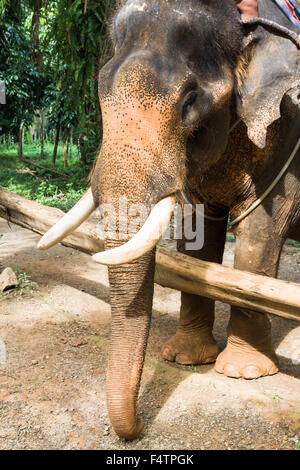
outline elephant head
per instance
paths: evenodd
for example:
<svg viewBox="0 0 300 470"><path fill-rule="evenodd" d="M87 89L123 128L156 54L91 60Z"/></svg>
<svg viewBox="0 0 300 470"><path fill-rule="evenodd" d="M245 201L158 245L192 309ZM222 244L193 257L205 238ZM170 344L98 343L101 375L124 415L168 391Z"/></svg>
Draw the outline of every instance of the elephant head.
<svg viewBox="0 0 300 470"><path fill-rule="evenodd" d="M110 419L118 436L133 439L140 433L141 425L137 416L137 400L151 316L155 262L154 256L155 246L169 220L177 193L187 185L187 172L190 157L197 151L198 165L203 171L218 160L226 148L231 120L232 99L239 84L240 91L250 87L245 82L247 64L243 62L243 73L238 72L245 34L234 0L186 0L127 0L113 20L114 56L101 70L99 80L99 91L103 120L103 141L91 179L91 190L70 213L41 240L39 247L44 249L58 242L73 230L99 205L110 204L119 214L120 198L126 197L127 205L143 204L149 209L155 206L141 231L127 243L132 235L124 230L122 216L117 219L115 234L106 238L106 251L95 255L96 261L109 265L112 318L111 339L107 379L107 400ZM244 113L245 97L242 92L238 95Z"/></svg>

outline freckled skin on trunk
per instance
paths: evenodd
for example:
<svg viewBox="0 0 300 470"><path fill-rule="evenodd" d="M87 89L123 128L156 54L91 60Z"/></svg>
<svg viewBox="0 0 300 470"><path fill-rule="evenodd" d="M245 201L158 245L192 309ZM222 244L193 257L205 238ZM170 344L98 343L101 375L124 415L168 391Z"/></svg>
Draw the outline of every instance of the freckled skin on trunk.
<svg viewBox="0 0 300 470"><path fill-rule="evenodd" d="M137 401L151 318L154 280L155 254L154 250L140 259L132 263L118 267L109 267L110 292L112 309L111 330L111 339L106 386L109 417L116 434L126 439L134 439L140 433L142 425L137 416ZM121 242L111 241L106 241L106 247L111 248L119 246Z"/></svg>

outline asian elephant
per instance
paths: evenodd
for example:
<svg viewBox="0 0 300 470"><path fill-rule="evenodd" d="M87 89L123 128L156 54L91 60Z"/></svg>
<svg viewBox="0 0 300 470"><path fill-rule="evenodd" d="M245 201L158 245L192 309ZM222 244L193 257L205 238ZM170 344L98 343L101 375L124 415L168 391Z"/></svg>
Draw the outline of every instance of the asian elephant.
<svg viewBox="0 0 300 470"><path fill-rule="evenodd" d="M110 419L117 434L127 439L134 439L142 429L137 414L137 399L151 317L155 262L155 245L171 215L176 195L183 191L193 202L203 202L205 209L205 243L202 250L186 252L191 256L221 264L229 214L232 221L242 215L269 187L291 156L297 154L271 192L257 208L233 226L236 240L235 268L276 277L280 252L285 239L289 236L300 241L300 154L296 145L300 135L300 56L297 30L272 0L259 1L259 16L270 21L242 23L234 0L129 0L124 2L113 20L112 31L115 48L114 57L100 70L99 91L103 120L103 142L91 178L91 191L40 241L39 248L44 249L58 242L73 230L100 204L112 204L117 210L120 196L125 196L129 204L156 205L142 229L128 244L119 219L117 236L106 239L106 251L95 255L96 261L109 265L112 319L110 351L107 378L107 400ZM216 371L231 377L250 379L275 374L278 370L278 362L271 340L271 327L267 315L232 307L227 347L220 353L212 334L214 318L214 302L209 299L183 293L178 331L162 348L162 358L182 364L202 364L214 362ZM146 232L161 222L161 228L153 243L146 242ZM185 251L184 240L178 244L180 250Z"/></svg>

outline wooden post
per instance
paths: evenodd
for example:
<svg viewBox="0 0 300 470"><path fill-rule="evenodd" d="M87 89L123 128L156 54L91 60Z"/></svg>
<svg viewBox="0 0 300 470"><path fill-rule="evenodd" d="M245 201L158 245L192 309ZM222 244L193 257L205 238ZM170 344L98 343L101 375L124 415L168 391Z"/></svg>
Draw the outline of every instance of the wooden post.
<svg viewBox="0 0 300 470"><path fill-rule="evenodd" d="M246 308L265 313L269 313L293 320L300 321L300 285L295 283L271 278L264 276L238 270L214 263L202 261L195 259L175 251L157 247L155 282L163 286L193 294L219 300L242 308ZM63 216L63 212L58 209L47 207L14 194L0 187L0 216L16 224L38 233L43 234ZM83 252L91 254L103 250L105 244L97 236L97 224L88 221L83 224L71 235L64 240L63 244Z"/></svg>

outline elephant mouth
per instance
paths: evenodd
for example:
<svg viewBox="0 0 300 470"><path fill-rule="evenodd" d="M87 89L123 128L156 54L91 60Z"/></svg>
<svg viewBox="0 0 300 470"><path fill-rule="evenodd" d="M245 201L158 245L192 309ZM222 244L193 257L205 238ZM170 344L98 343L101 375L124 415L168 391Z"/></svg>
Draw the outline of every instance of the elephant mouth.
<svg viewBox="0 0 300 470"><path fill-rule="evenodd" d="M138 232L127 242L120 246L104 252L97 253L92 257L97 263L110 266L120 265L133 262L152 250L157 244L163 235L168 226L171 217L173 213L176 201L176 194L171 194L158 202L152 209L144 224ZM38 250L45 250L50 248L60 242L78 228L92 213L96 208L91 189L89 189L80 201L56 224L42 237L37 246Z"/></svg>

